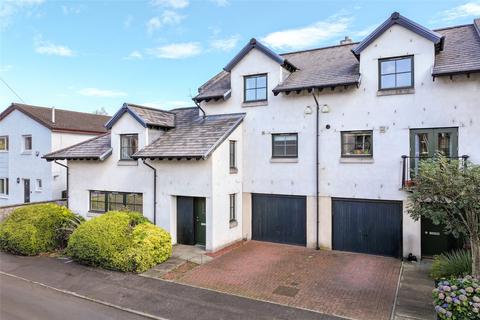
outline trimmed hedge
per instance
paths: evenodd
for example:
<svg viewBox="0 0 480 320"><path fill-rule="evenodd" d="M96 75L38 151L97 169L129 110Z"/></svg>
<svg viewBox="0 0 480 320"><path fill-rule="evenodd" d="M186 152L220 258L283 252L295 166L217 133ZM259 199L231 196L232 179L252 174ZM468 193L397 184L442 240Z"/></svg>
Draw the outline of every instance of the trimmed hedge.
<svg viewBox="0 0 480 320"><path fill-rule="evenodd" d="M169 258L172 252L171 237L168 232L152 224L144 217L139 212L111 211L94 218L82 224L74 231L69 240L66 253L78 262L88 265L101 267L107 269L129 272L143 272L157 264L163 262Z"/></svg>
<svg viewBox="0 0 480 320"><path fill-rule="evenodd" d="M25 255L36 255L40 253L53 251L64 247L69 234L67 230L71 227L72 221L79 219L70 210L65 207L54 204L40 204L16 208L0 225L0 249L14 254Z"/></svg>

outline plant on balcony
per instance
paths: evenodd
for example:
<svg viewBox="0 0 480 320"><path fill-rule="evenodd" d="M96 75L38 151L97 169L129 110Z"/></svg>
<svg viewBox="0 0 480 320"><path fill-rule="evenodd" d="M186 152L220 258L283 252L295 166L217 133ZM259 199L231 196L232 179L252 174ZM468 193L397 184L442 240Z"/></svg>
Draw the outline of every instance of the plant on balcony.
<svg viewBox="0 0 480 320"><path fill-rule="evenodd" d="M457 237L462 235L470 241L472 260L472 275L480 279L480 166L469 163L463 166L460 161L448 159L441 155L431 160L425 160L420 162L418 173L414 180L414 184L409 195L410 203L408 210L413 219L418 220L422 217L429 218L435 224L444 224L446 234L452 234Z"/></svg>

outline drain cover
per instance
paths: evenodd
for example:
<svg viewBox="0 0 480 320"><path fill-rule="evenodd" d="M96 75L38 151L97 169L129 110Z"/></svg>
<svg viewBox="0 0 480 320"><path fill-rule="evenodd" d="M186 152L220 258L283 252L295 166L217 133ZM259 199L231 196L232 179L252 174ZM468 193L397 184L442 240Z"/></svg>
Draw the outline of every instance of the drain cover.
<svg viewBox="0 0 480 320"><path fill-rule="evenodd" d="M278 286L273 292L273 294L281 295L291 297L293 297L298 293L299 289L293 287L285 286Z"/></svg>

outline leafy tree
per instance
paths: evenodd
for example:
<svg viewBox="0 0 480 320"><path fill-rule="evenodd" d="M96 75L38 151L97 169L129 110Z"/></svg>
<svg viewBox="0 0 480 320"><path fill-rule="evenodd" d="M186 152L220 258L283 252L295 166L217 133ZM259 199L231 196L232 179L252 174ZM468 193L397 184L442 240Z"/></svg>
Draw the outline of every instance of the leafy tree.
<svg viewBox="0 0 480 320"><path fill-rule="evenodd" d="M431 219L434 224L444 224L446 234L452 234L457 237L462 235L469 239L471 248L472 262L472 275L480 278L480 166L451 159L439 155L434 159L421 161L418 173L414 179L414 184L409 195L410 203L408 210L413 219L418 220L422 217Z"/></svg>

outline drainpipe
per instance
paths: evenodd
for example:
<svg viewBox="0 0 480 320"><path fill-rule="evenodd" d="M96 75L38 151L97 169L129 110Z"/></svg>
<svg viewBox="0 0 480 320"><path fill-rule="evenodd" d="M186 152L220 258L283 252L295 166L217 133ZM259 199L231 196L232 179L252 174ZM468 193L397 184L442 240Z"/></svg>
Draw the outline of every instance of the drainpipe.
<svg viewBox="0 0 480 320"><path fill-rule="evenodd" d="M198 102L194 99L192 99L193 101L199 109L200 109L203 114L203 118L207 117L206 116L206 113L205 112Z"/></svg>
<svg viewBox="0 0 480 320"><path fill-rule="evenodd" d="M157 179L157 171L153 166L149 165L146 161L146 159L142 159L144 165L145 165L153 170L154 176L153 182L154 186L153 190L154 192L154 196L153 219L153 224L156 225L156 211L157 197L156 193Z"/></svg>
<svg viewBox="0 0 480 320"><path fill-rule="evenodd" d="M58 162L57 160L54 160L54 163L63 167L66 168L66 207L69 208L69 168L68 166Z"/></svg>
<svg viewBox="0 0 480 320"><path fill-rule="evenodd" d="M319 218L320 220L319 213L319 115L320 109L319 104L314 91L312 91L312 95L314 99L316 106L316 129L315 127L316 133L315 145L316 159L315 167L316 183L316 196L315 194L316 200L316 250L320 250L319 241Z"/></svg>

